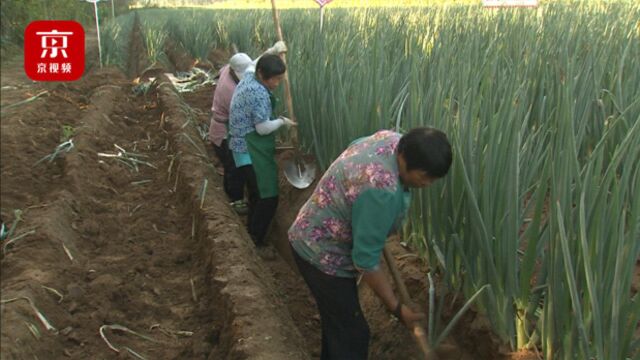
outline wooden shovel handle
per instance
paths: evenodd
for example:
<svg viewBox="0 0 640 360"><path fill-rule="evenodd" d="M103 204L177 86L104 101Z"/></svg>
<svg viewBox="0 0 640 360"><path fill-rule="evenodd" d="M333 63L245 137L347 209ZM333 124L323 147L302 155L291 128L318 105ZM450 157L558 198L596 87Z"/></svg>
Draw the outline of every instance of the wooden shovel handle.
<svg viewBox="0 0 640 360"><path fill-rule="evenodd" d="M296 121L296 120L293 108L288 71L284 72L283 82L284 80L285 101L288 112L288 116L291 120ZM276 7L275 0L271 0L274 21L279 41L284 41L280 24L278 11ZM297 127L293 127L292 138L292 142L293 146L297 149L298 139ZM281 57L286 66L286 55L284 52Z"/></svg>
<svg viewBox="0 0 640 360"><path fill-rule="evenodd" d="M412 302L403 280L397 267L393 256L386 246L383 248L383 254L399 292L403 304L412 304ZM437 360L438 356L429 344L424 327L419 324L415 324L412 332L414 339L424 355L425 360Z"/></svg>

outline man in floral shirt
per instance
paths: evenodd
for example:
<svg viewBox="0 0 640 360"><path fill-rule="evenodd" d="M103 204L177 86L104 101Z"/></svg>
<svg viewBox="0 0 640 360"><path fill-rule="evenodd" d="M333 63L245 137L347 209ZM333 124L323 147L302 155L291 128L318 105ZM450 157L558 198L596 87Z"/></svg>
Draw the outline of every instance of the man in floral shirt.
<svg viewBox="0 0 640 360"><path fill-rule="evenodd" d="M352 143L329 168L318 184L313 194L301 209L288 234L298 268L316 300L322 321L322 359L366 359L368 354L369 329L360 307L355 277L362 273L363 279L394 314L408 326L425 316L404 305L397 299L387 278L380 268L380 258L387 236L398 229L407 212L410 199L409 188L424 188L448 173L452 160L451 147L444 132L430 128L415 128L404 136L391 131L381 131Z"/></svg>

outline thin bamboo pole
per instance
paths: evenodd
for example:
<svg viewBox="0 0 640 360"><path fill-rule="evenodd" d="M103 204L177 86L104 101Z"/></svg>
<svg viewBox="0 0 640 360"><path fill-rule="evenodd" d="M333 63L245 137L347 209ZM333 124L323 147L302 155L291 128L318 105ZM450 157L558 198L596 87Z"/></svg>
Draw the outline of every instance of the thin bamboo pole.
<svg viewBox="0 0 640 360"><path fill-rule="evenodd" d="M286 107L287 105L288 116L291 120L295 122L296 120L293 108L292 98L291 94L290 85L288 74L288 68L283 77ZM275 0L271 0L274 21L277 33L278 41L284 41L280 23L278 9L277 11ZM292 143L295 148L298 148L298 138L297 127L293 127L292 136ZM281 57L286 66L287 63L286 58L286 54L282 52Z"/></svg>

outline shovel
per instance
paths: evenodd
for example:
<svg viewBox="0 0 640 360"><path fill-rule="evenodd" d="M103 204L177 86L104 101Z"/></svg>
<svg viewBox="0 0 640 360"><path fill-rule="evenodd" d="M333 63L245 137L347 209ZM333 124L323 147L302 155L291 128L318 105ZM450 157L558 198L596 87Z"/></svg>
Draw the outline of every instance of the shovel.
<svg viewBox="0 0 640 360"><path fill-rule="evenodd" d="M291 138L291 142L294 148L294 154L293 159L286 159L283 165L285 177L294 188L304 189L310 186L314 181L316 173L316 168L314 163L305 160L299 148L298 135L297 129L295 126ZM294 114L290 88L288 71L284 73L285 99L289 116L291 120L296 121ZM279 41L283 41L282 31L280 25L278 12L276 8L275 0L271 0L274 21L276 28ZM282 59L286 66L286 55L282 53Z"/></svg>
<svg viewBox="0 0 640 360"><path fill-rule="evenodd" d="M399 272L392 254L390 252L386 246L383 251L385 260L388 266L401 297L402 303L407 305L412 303L408 292ZM413 328L412 332L414 339L424 355L424 360L438 360L438 356L429 344L424 327L416 323Z"/></svg>

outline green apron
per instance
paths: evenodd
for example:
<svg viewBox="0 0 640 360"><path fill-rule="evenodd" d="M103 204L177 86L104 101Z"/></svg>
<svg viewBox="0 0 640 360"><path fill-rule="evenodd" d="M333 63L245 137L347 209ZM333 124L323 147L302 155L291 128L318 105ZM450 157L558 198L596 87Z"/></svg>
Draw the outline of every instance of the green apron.
<svg viewBox="0 0 640 360"><path fill-rule="evenodd" d="M275 132L268 135L260 135L254 131L245 136L248 150L255 173L259 191L260 198L263 199L278 196L278 171L275 159L275 147L276 139ZM277 99L270 92L270 99L273 111L276 105Z"/></svg>

